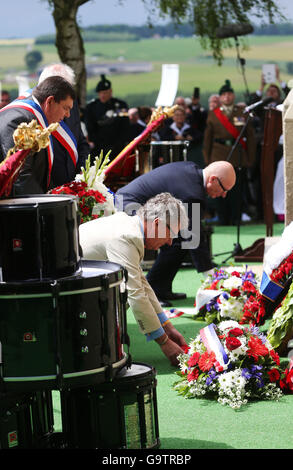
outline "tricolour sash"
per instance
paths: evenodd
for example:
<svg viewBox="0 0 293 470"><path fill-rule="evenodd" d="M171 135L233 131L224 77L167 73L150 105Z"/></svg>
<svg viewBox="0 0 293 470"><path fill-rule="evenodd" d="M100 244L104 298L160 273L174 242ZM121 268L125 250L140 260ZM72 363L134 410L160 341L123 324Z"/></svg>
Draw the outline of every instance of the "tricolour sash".
<svg viewBox="0 0 293 470"><path fill-rule="evenodd" d="M78 156L77 143L75 137L69 128L64 121L61 121L59 127L52 134L61 144L61 145L65 147L69 154L72 160L75 168L78 160ZM32 94L33 89L29 89L16 99L21 100L26 98Z"/></svg>
<svg viewBox="0 0 293 470"><path fill-rule="evenodd" d="M221 112L220 108L217 108L213 110L213 111L216 116L223 125L228 132L236 139L239 137L239 132L235 126L231 123L226 115ZM241 137L240 142L244 150L248 149L247 148L246 142L245 142Z"/></svg>
<svg viewBox="0 0 293 470"><path fill-rule="evenodd" d="M73 162L75 167L77 163L78 159L77 143L75 137L68 126L66 125L64 121L61 121L56 131L55 131L51 134L65 147L69 154Z"/></svg>
<svg viewBox="0 0 293 470"><path fill-rule="evenodd" d="M215 324L209 324L209 325L200 330L200 336L203 343L207 349L209 353L213 351L215 354L217 361L224 367L229 361L228 357L223 346L220 341L215 330Z"/></svg>

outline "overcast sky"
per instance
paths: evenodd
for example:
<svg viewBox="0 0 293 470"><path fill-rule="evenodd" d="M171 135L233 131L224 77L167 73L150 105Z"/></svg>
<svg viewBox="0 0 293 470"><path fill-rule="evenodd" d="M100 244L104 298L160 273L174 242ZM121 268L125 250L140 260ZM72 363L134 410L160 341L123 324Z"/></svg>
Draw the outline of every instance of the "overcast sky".
<svg viewBox="0 0 293 470"><path fill-rule="evenodd" d="M0 38L23 37L34 37L41 34L54 33L55 31L54 23L49 9L47 0L1 0L1 19ZM119 6L119 0L92 0L79 8L78 13L79 23L82 27L97 24L117 24L142 25L146 23L146 11L141 0L124 0L124 7ZM276 2L282 9L287 18L293 21L293 0L276 0ZM154 24L160 22L159 16L154 19Z"/></svg>

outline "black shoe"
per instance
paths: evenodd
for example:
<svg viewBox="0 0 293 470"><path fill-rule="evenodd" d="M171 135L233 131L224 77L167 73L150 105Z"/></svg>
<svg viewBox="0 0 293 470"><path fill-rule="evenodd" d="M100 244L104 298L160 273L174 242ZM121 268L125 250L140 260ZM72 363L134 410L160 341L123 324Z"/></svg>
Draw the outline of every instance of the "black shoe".
<svg viewBox="0 0 293 470"><path fill-rule="evenodd" d="M158 298L159 302L162 307L172 307L172 304L166 300L162 300Z"/></svg>
<svg viewBox="0 0 293 470"><path fill-rule="evenodd" d="M161 295L158 295L158 298L166 300L181 300L186 298L186 294L184 293L174 293L170 291L171 292L164 292L159 294Z"/></svg>

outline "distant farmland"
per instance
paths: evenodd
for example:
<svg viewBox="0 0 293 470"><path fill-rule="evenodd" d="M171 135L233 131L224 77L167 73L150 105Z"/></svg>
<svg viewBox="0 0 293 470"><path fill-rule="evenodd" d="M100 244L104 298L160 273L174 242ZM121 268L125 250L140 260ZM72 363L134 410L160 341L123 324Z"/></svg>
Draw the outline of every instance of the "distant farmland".
<svg viewBox="0 0 293 470"><path fill-rule="evenodd" d="M160 86L161 76L161 64L166 63L177 63L180 67L178 94L191 97L194 86L200 87L203 103L206 104L208 96L213 92L217 92L226 79L229 78L236 92L238 99L243 100L243 95L245 88L242 71L237 61L237 56L235 47L226 50L224 63L219 67L214 61L210 51L203 50L197 38L174 38L170 39L149 39L137 41L113 42L85 42L86 60L87 64L114 62L150 62L152 66L152 72L140 73L113 74L109 75L115 96L126 99L131 106L143 104L154 105ZM250 93L259 87L262 63L278 63L281 73L281 78L286 81L292 78L290 65L293 48L293 36L251 36L246 40L250 49L239 52L245 60L244 71ZM19 40L8 42L0 41L1 66L0 71L1 86L13 89L17 86L11 78L25 69L24 56L31 47L40 50L43 56L43 65L59 60L55 45L43 45L33 46L32 40ZM99 77L89 77L87 84L88 100L95 96L94 90ZM7 74L9 74L10 82L6 83Z"/></svg>

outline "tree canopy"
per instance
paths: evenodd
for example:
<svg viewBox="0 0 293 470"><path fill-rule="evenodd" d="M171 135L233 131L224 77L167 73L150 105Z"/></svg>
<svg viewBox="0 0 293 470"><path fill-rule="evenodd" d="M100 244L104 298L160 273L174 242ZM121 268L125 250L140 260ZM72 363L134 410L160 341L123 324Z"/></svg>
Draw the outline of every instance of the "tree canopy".
<svg viewBox="0 0 293 470"><path fill-rule="evenodd" d="M211 50L214 58L221 65L223 58L223 49L226 47L231 47L231 41L228 39L220 39L216 37L216 29L228 24L250 24L253 18L257 18L263 24L273 24L276 20L284 18L278 6L276 1L270 0L142 0L145 5L150 5L153 12L155 8L159 9L161 15L169 15L175 23L180 24L187 21L194 25L194 33L199 36L203 47Z"/></svg>

